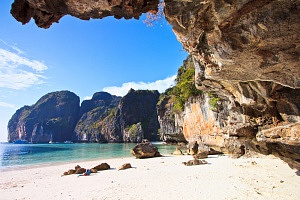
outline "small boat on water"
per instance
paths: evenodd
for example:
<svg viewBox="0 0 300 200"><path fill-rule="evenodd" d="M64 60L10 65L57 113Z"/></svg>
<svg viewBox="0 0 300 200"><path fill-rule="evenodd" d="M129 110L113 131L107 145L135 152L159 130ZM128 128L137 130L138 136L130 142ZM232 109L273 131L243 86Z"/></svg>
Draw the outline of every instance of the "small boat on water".
<svg viewBox="0 0 300 200"><path fill-rule="evenodd" d="M70 141L64 141L65 144L72 144L74 142Z"/></svg>
<svg viewBox="0 0 300 200"><path fill-rule="evenodd" d="M12 143L16 144L26 144L30 143L26 140L18 140Z"/></svg>

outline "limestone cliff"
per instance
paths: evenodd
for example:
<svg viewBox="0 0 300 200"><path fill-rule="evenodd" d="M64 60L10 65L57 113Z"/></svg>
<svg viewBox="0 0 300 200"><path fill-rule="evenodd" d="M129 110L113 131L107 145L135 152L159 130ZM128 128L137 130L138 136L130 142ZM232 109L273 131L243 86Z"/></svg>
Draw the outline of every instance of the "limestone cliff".
<svg viewBox="0 0 300 200"><path fill-rule="evenodd" d="M164 93L160 95L160 99L157 105L158 118L160 125L160 135L162 140L169 143L187 143L183 130L183 115L184 105L187 100L191 97L199 95L201 93L195 87L194 81L194 77L195 69L193 61L192 56L188 56L183 62L183 64L178 70L176 81L176 85L171 88L167 89Z"/></svg>
<svg viewBox="0 0 300 200"><path fill-rule="evenodd" d="M116 124L119 125L122 136L122 140L125 142L141 142L143 138L152 141L158 141L159 139L158 132L159 126L157 114L156 109L156 105L158 101L159 95L158 91L140 90L136 90L131 89L121 100L120 104L116 113Z"/></svg>
<svg viewBox="0 0 300 200"><path fill-rule="evenodd" d="M62 142L67 140L71 140L74 128L76 124L79 110L79 97L73 93L68 91L61 91L59 92L54 92L47 94L38 100L34 105L30 106L25 106L21 108L13 115L8 124L8 141L11 142L21 139L30 141L34 143L48 142L51 140L54 142Z"/></svg>
<svg viewBox="0 0 300 200"><path fill-rule="evenodd" d="M300 0L273 0L219 1L215 0L205 1L178 1L165 0L165 14L168 21L173 27L173 31L186 50L193 55L196 69L196 78L195 83L198 89L208 92L220 98L219 107L216 113L203 112L206 97L200 101L194 100L187 104L185 122L183 131L189 142L198 141L207 144L215 144L219 146L227 146L231 149L238 149L243 146L264 153L272 153L286 159L292 158L299 167L300 153L300 89L299 73L300 65L300 42L299 38L300 30ZM201 131L193 129L196 124L200 127ZM199 117L189 117L194 115Z"/></svg>
<svg viewBox="0 0 300 200"><path fill-rule="evenodd" d="M167 143L186 143L187 141L183 133L183 121L181 115L174 112L174 100L171 96L163 94L162 93L161 99L158 104L157 107L158 119L160 126L160 134L161 140Z"/></svg>
<svg viewBox="0 0 300 200"><path fill-rule="evenodd" d="M132 89L123 97L118 97L105 92L98 92L94 94L91 100L85 100L79 107L79 97L73 93L66 91L56 92L50 93L42 97L37 103L32 106L25 106L18 110L12 117L8 124L9 135L8 141L13 142L20 139L31 141L35 143L58 142L62 142L69 140L76 142L140 142L144 139L155 141L159 140L158 132L159 126L156 109L156 105L159 97L158 91L140 90L136 91Z"/></svg>
<svg viewBox="0 0 300 200"><path fill-rule="evenodd" d="M88 100L84 100L81 104L79 115L79 120L76 125L73 137L73 141L80 142L102 142L106 141L101 132L103 121L106 117L110 115L120 102L121 97L113 96L108 93L104 92L98 92L93 95L92 99Z"/></svg>

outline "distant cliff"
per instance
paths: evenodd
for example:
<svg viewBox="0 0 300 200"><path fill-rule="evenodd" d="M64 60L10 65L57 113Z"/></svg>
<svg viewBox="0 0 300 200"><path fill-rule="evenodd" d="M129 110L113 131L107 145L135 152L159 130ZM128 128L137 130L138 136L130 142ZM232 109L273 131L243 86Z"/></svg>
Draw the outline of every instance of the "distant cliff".
<svg viewBox="0 0 300 200"><path fill-rule="evenodd" d="M50 93L44 96L35 104L31 106L25 106L20 109L13 115L8 124L8 141L13 142L20 139L31 141L35 143L58 142L62 142L69 140L76 142L140 142L145 138L154 141L159 140L158 132L159 126L157 118L156 106L159 96L158 91L136 90L131 89L123 98L115 96L105 92L98 92L94 94L91 100L85 100L79 107L79 97L72 92L64 91Z"/></svg>
<svg viewBox="0 0 300 200"><path fill-rule="evenodd" d="M16 111L16 112L9 121L8 126L8 141L13 142L20 139L27 140L35 143L39 143L48 142L51 140L55 142L60 142L71 139L76 124L79 111L79 97L73 93L68 91L61 91L59 92L54 92L47 94L38 100L34 105L30 106L25 106Z"/></svg>
<svg viewBox="0 0 300 200"><path fill-rule="evenodd" d="M113 109L111 109L110 113L102 120L101 125L101 133L103 141L110 142L141 142L145 138L151 141L155 141L159 140L158 132L159 124L157 118L156 106L159 96L158 91L140 90L136 90L131 89L120 101L119 105Z"/></svg>
<svg viewBox="0 0 300 200"><path fill-rule="evenodd" d="M81 105L79 113L79 120L76 125L73 137L73 141L80 142L102 142L107 140L103 135L101 130L103 125L104 125L103 120L110 115L113 111L118 105L120 101L121 97L118 97L105 92L98 92L93 95L92 100L84 100Z"/></svg>
<svg viewBox="0 0 300 200"><path fill-rule="evenodd" d="M158 134L159 124L157 120L156 105L159 95L158 91L138 90L136 91L132 89L123 98L117 97L104 92L96 93L91 100L85 101L82 103L80 111L81 117L76 126L74 132L75 136L74 141L83 142L141 142L141 140L145 138L154 141L159 139Z"/></svg>
<svg viewBox="0 0 300 200"><path fill-rule="evenodd" d="M146 90L136 90L131 89L121 100L120 104L116 113L116 122L120 127L123 136L122 140L126 142L141 142L143 138L147 139L151 141L155 141L159 140L158 130L159 126L156 108L159 96L159 92L156 90L152 91Z"/></svg>

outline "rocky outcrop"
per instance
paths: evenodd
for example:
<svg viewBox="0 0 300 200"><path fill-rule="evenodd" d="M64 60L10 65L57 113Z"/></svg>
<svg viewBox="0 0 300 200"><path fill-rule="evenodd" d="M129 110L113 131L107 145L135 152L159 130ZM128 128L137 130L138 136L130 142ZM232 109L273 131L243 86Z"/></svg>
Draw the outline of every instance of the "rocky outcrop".
<svg viewBox="0 0 300 200"><path fill-rule="evenodd" d="M67 0L69 1L61 0L38 0L40 1L32 0L15 0L12 6L11 13L14 17L17 20L23 24L27 23L33 18L38 26L42 28L49 28L54 22L58 23L61 18L66 15L70 15L78 18L84 20L89 20L90 18L97 19L101 19L108 16L113 16L118 19L124 18L129 19L134 18L138 20L142 13L151 12L156 12L159 1L157 0L141 0L137 1L123 0L101 0L92 2L87 0Z"/></svg>
<svg viewBox="0 0 300 200"><path fill-rule="evenodd" d="M187 143L187 141L185 137L184 136L182 126L183 122L181 116L173 111L174 107L174 101L171 96L165 95L163 94L159 103L157 107L158 119L160 126L160 139L165 142L170 143Z"/></svg>
<svg viewBox="0 0 300 200"><path fill-rule="evenodd" d="M285 159L290 158L299 163L300 136L299 132L300 100L299 64L300 46L299 34L300 28L300 2L296 0L289 1L269 0L223 1L175 1L165 0L165 14L168 21L172 26L177 37L187 51L193 55L196 71L196 78L195 82L198 89L208 92L220 98L216 109L210 109L207 103L211 97L207 96L197 100L192 100L185 105L184 126L183 132L189 142L198 141L207 144L227 147L231 151L241 152L242 147L256 150L262 153L273 153Z"/></svg>
<svg viewBox="0 0 300 200"><path fill-rule="evenodd" d="M34 143L48 142L51 140L54 142L62 142L67 140L71 140L73 131L76 124L79 110L79 97L73 93L68 91L61 91L59 92L53 92L46 95L37 101L34 105L30 106L25 106L21 108L13 115L8 124L8 141L13 142L20 139L30 141Z"/></svg>
<svg viewBox="0 0 300 200"><path fill-rule="evenodd" d="M116 113L115 130L120 131L122 138L119 140L126 142L141 142L143 138L152 141L158 141L159 139L158 132L159 126L156 109L156 105L158 101L159 95L158 91L140 90L136 90L131 89L121 100Z"/></svg>
<svg viewBox="0 0 300 200"><path fill-rule="evenodd" d="M158 118L160 125L160 135L162 140L168 143L188 143L183 133L183 116L184 102L191 96L198 95L199 91L195 88L194 79L194 73L195 69L193 61L192 56L188 56L183 62L183 64L178 70L176 80L176 85L171 88L167 89L164 93L160 95L160 99L157 105Z"/></svg>
<svg viewBox="0 0 300 200"><path fill-rule="evenodd" d="M110 169L110 165L106 163L102 163L92 168L93 169L97 170L98 171L106 170Z"/></svg>
<svg viewBox="0 0 300 200"><path fill-rule="evenodd" d="M101 130L104 124L105 127L104 119L110 115L111 115L118 105L120 101L121 97L113 96L108 93L104 92L98 92L93 95L92 99L83 101L80 108L79 114L80 118L76 125L73 137L73 141L80 142L103 142L108 141L104 137Z"/></svg>

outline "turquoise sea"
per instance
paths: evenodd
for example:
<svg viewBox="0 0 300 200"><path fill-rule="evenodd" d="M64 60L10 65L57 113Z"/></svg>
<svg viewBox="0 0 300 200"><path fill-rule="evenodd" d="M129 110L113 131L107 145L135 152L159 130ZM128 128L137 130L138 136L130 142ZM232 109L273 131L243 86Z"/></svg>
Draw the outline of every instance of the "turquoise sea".
<svg viewBox="0 0 300 200"><path fill-rule="evenodd" d="M21 166L30 166L47 164L51 164L64 163L76 161L85 161L99 159L131 157L130 150L137 144L131 143L104 144L92 143L84 143L62 144L20 144L4 143L0 143L0 170L3 169ZM158 147L159 151L162 155L171 154L175 150L175 146L166 145L161 143L153 143Z"/></svg>

